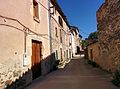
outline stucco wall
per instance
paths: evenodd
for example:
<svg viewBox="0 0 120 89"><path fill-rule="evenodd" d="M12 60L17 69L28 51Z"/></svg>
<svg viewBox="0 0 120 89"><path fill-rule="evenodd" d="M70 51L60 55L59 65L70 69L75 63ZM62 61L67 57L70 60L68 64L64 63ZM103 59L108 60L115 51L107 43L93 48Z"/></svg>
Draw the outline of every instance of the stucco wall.
<svg viewBox="0 0 120 89"><path fill-rule="evenodd" d="M39 23L34 20L33 17L33 4L32 0L1 0L0 3L0 36L1 40L0 45L0 83L0 89L4 86L6 81L12 82L13 81L14 81L21 76L22 76L23 72L28 71L28 68L31 69L31 65L32 47L32 40L34 40L41 41L43 46L42 47L42 51L43 59L44 59L49 56L50 56L49 33L49 24L48 11L49 10L45 9L48 8L48 1L46 0L40 0L39 4L39 21L40 19ZM26 66L23 66L23 56L25 53L25 48L26 46L27 64ZM49 71L45 65L44 65L42 70L43 74L45 74ZM25 38L24 29L28 30L27 31L26 44L25 46ZM40 4L41 2L46 8L42 7ZM32 80L29 78L30 79L29 82ZM25 26L22 26L23 24ZM34 32L34 33L32 32L33 30ZM22 25L21 24L22 22ZM35 34L36 33L38 34ZM41 35L42 34L44 35Z"/></svg>

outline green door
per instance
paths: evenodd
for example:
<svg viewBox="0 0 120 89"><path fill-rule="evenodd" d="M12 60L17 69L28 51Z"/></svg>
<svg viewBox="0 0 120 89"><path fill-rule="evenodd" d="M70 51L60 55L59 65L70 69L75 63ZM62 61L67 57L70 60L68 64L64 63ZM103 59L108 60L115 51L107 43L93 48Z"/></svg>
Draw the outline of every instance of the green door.
<svg viewBox="0 0 120 89"><path fill-rule="evenodd" d="M56 60L58 60L58 50L56 50Z"/></svg>

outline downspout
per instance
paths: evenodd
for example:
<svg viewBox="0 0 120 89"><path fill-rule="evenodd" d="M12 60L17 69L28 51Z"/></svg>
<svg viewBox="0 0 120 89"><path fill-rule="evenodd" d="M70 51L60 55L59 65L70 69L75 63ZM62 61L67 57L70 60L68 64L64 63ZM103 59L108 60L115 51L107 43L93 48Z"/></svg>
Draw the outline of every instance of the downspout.
<svg viewBox="0 0 120 89"><path fill-rule="evenodd" d="M24 31L24 48L23 61L23 65L25 68L28 64L27 53L26 54L27 50L26 52L27 48L26 50L27 46L26 48L27 35L27 30L29 29L25 28L24 29L25 33Z"/></svg>
<svg viewBox="0 0 120 89"><path fill-rule="evenodd" d="M24 53L26 53L26 43L27 33L27 29L25 27L24 31L25 29L24 36Z"/></svg>
<svg viewBox="0 0 120 89"><path fill-rule="evenodd" d="M48 23L49 27L49 34L50 46L50 54L52 54L52 40L51 35L52 37L51 32L51 21L50 8L50 0L48 0L48 16L49 22L48 20L49 25Z"/></svg>
<svg viewBox="0 0 120 89"><path fill-rule="evenodd" d="M48 20L49 30L49 36L50 48L50 60L49 61L50 69L49 72L50 70L51 72L53 63L52 58L52 40L51 27L51 21L50 8L50 2L52 1L48 0L48 16L49 22Z"/></svg>

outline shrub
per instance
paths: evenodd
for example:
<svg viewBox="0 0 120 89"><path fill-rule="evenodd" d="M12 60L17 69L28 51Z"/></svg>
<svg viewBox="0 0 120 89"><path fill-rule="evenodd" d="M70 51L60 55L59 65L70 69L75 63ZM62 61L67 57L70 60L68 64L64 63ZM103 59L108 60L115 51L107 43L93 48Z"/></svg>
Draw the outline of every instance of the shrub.
<svg viewBox="0 0 120 89"><path fill-rule="evenodd" d="M116 85L116 86L120 86L120 71L116 70L113 76L113 78L112 83Z"/></svg>
<svg viewBox="0 0 120 89"><path fill-rule="evenodd" d="M92 61L90 60L88 60L88 64L92 64Z"/></svg>
<svg viewBox="0 0 120 89"><path fill-rule="evenodd" d="M99 67L99 65L97 63L90 60L88 60L88 64L90 64L94 67Z"/></svg>

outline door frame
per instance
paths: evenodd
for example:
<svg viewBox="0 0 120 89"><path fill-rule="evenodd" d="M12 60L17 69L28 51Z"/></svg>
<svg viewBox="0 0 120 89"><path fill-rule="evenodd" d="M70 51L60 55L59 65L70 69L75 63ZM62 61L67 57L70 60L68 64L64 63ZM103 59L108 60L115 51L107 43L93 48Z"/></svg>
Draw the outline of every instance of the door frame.
<svg viewBox="0 0 120 89"><path fill-rule="evenodd" d="M42 53L42 42L41 41L33 40L32 41L32 50L31 63L32 74L32 78L35 79L39 77L39 75L40 77L42 73L41 72L41 67Z"/></svg>

